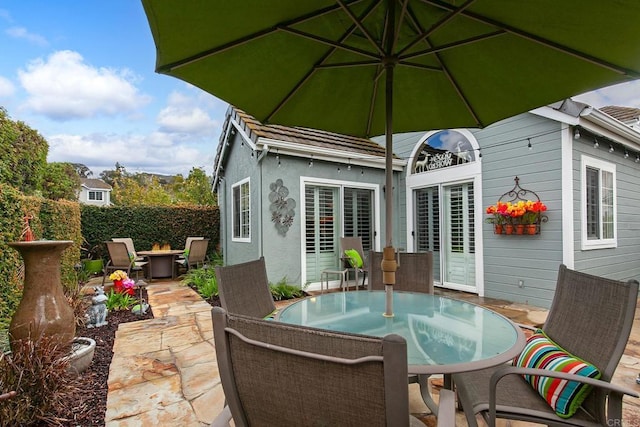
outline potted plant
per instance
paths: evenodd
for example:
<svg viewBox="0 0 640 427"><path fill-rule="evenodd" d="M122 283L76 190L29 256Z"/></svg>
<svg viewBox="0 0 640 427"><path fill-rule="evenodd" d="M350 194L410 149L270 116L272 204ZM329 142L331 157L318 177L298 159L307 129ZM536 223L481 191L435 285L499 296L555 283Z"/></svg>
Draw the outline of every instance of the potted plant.
<svg viewBox="0 0 640 427"><path fill-rule="evenodd" d="M498 201L495 205L491 205L486 209L486 213L491 216L485 220L486 222L494 224L496 234L502 234L503 228L504 227L506 234L512 234L515 228L516 234L524 234L525 229L528 234L536 234L538 225L541 218L541 213L547 210L546 205L540 201L524 200L520 200L515 203Z"/></svg>
<svg viewBox="0 0 640 427"><path fill-rule="evenodd" d="M103 261L102 257L103 253L103 249L101 244L90 245L85 239L84 243L81 248L81 253L83 254L83 258L81 260L83 270L90 275L98 274L103 272Z"/></svg>
<svg viewBox="0 0 640 427"><path fill-rule="evenodd" d="M486 221L488 223L494 224L494 234L503 234L503 228L508 218L507 208L507 204L499 201L495 205L491 205L486 209L486 213L492 217L487 218Z"/></svg>

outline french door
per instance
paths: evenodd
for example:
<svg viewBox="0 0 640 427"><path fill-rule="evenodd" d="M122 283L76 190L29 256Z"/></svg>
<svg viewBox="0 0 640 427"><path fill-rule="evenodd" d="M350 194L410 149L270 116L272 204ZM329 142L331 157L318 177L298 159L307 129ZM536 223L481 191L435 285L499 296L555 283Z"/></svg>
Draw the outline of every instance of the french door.
<svg viewBox="0 0 640 427"><path fill-rule="evenodd" d="M362 236L363 250L367 252L374 247L374 225L373 190L338 185L334 186L306 184L305 189L305 218L306 282L318 282L322 271L326 269L338 269L341 264L340 257L339 236Z"/></svg>
<svg viewBox="0 0 640 427"><path fill-rule="evenodd" d="M434 282L444 287L463 290L472 291L476 289L475 264L475 242L474 191L473 182L444 184L414 189L414 246L417 251L432 251L434 255Z"/></svg>

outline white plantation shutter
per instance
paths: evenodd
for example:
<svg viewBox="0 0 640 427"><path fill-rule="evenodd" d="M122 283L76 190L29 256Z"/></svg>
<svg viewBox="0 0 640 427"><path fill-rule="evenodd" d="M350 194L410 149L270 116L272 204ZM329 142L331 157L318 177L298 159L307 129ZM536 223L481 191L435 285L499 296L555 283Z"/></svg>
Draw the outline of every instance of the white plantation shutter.
<svg viewBox="0 0 640 427"><path fill-rule="evenodd" d="M344 214L344 233L345 237L358 236L362 238L363 249L365 253L374 248L373 242L374 240L373 217L373 191L368 189L348 188L344 188L343 210Z"/></svg>
<svg viewBox="0 0 640 427"><path fill-rule="evenodd" d="M415 228L414 233L416 252L435 251L439 251L440 245L440 233L439 229L440 217L438 187L430 187L415 190Z"/></svg>

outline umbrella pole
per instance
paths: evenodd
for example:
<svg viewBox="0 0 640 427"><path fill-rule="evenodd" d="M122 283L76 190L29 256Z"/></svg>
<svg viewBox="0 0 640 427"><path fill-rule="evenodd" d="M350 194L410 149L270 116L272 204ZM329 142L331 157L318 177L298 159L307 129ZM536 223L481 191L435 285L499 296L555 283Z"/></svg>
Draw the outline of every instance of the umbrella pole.
<svg viewBox="0 0 640 427"><path fill-rule="evenodd" d="M383 258L381 265L385 287L385 317L393 317L393 285L395 285L395 272L397 268L395 254L395 250L393 246L393 165L393 143L392 116L393 76L393 64L386 64L386 90L385 94L386 116L385 183L385 205L386 223L385 234L387 243L383 250Z"/></svg>
<svg viewBox="0 0 640 427"><path fill-rule="evenodd" d="M393 243L393 93L394 67L397 59L391 56L395 35L395 5L393 0L388 0L389 5L387 17L389 29L386 50L388 55L385 59L385 129L385 205L386 224L385 233L387 243L383 250L383 258L381 265L385 287L385 317L393 317L393 286L395 282L395 272L397 268Z"/></svg>

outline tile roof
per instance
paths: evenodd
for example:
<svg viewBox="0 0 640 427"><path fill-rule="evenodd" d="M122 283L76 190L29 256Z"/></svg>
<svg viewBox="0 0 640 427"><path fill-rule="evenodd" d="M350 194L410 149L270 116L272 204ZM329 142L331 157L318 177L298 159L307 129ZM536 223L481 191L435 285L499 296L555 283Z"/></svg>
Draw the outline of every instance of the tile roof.
<svg viewBox="0 0 640 427"><path fill-rule="evenodd" d="M612 117L624 123L632 122L634 124L639 121L640 115L640 109L638 108L627 107L617 106L607 106L599 108L599 110Z"/></svg>
<svg viewBox="0 0 640 427"><path fill-rule="evenodd" d="M108 184L100 179L81 178L81 185L82 185L88 188L95 189L103 189L110 190L113 188Z"/></svg>
<svg viewBox="0 0 640 427"><path fill-rule="evenodd" d="M254 141L259 137L329 149L339 150L347 152L355 152L370 156L374 156L385 157L385 148L372 140L314 129L298 127L291 127L269 124L263 124L250 115L243 111L236 108L232 108L231 115L237 122L246 126L245 130Z"/></svg>

